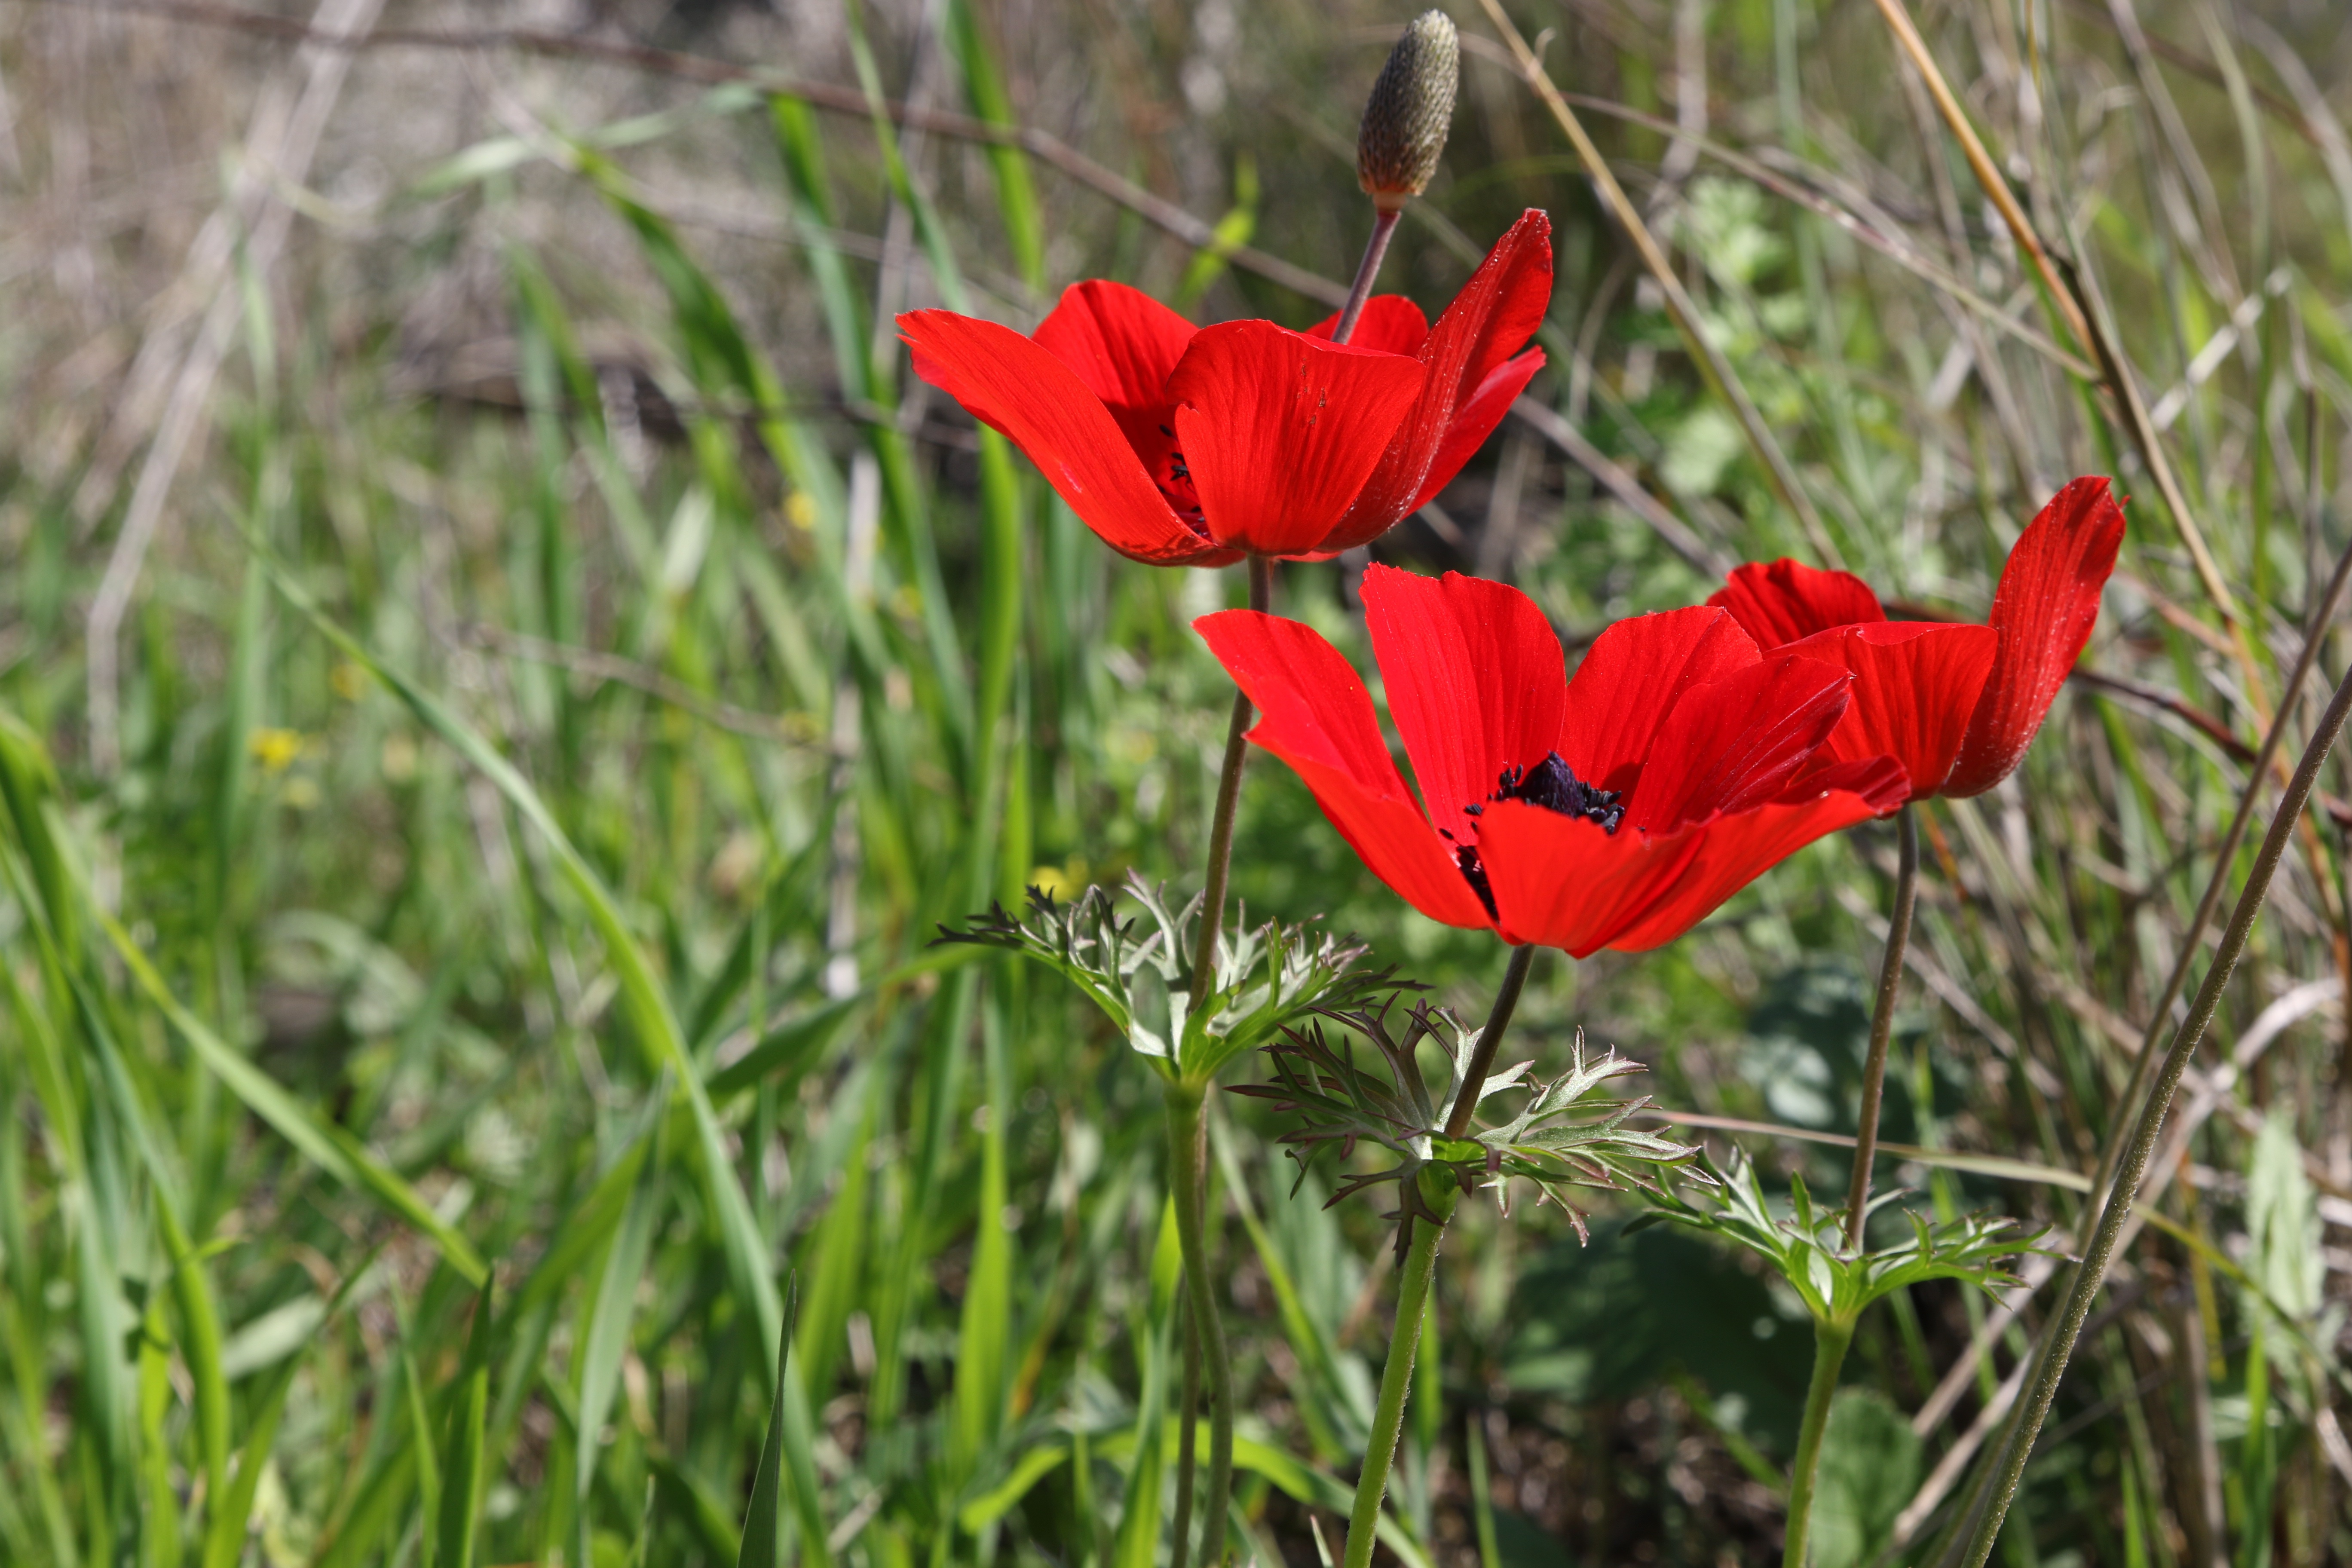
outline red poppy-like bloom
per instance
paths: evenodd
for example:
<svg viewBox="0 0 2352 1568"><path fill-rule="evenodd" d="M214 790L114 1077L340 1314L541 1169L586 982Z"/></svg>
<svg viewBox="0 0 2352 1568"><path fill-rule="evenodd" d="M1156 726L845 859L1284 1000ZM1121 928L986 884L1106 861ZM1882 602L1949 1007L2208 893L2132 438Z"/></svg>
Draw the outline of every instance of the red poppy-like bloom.
<svg viewBox="0 0 2352 1568"><path fill-rule="evenodd" d="M2016 769L2094 629L2103 587L2115 564L2126 521L2105 478L2086 476L2066 485L2020 535L2006 562L1986 626L1890 621L1869 586L1849 574L1811 569L1790 560L1741 565L1708 603L1727 609L1761 647L1826 660L1854 675L1853 700L1825 750L1839 760L1886 753L1902 763L1910 779L1910 798L1973 796L1993 787Z"/></svg>
<svg viewBox="0 0 2352 1568"><path fill-rule="evenodd" d="M1545 360L1539 348L1516 353L1543 320L1552 278L1549 219L1531 209L1504 236L1433 327L1401 295L1370 299L1347 345L1328 342L1337 316L1303 333L1252 319L1199 328L1142 292L1106 279L1074 284L1030 338L998 324L933 309L898 317L917 372L1025 452L1079 517L1115 550L1149 564L1223 565L1249 554L1318 559L1371 541L1437 494L1484 442Z"/></svg>
<svg viewBox="0 0 2352 1568"><path fill-rule="evenodd" d="M1452 926L1496 929L1507 942L1558 946L1580 958L1604 947L1640 952L1672 941L1775 863L1818 837L1893 808L1908 788L1898 765L1884 756L1832 764L1821 751L1846 711L1851 676L1814 658L1764 655L1727 611L1697 606L1617 622L1597 639L1570 679L1551 626L1528 597L1504 584L1452 574L1435 580L1374 564L1362 584L1365 612L1388 702L1419 785L1419 802L1401 777L1362 680L1337 650L1305 625L1244 609L1206 616L1193 624L1264 717L1248 739L1289 763L1365 864L1423 914Z"/></svg>

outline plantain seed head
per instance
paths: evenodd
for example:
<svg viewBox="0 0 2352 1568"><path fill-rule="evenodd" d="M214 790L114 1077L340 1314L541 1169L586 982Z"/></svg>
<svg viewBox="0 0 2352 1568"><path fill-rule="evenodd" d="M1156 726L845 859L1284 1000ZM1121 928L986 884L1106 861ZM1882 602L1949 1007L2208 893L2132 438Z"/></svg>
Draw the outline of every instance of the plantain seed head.
<svg viewBox="0 0 2352 1568"><path fill-rule="evenodd" d="M1448 135L1459 79L1459 40L1454 23L1434 8L1421 15L1405 28L1373 87L1361 121L1359 142L1359 183L1380 211L1395 212L1429 184Z"/></svg>

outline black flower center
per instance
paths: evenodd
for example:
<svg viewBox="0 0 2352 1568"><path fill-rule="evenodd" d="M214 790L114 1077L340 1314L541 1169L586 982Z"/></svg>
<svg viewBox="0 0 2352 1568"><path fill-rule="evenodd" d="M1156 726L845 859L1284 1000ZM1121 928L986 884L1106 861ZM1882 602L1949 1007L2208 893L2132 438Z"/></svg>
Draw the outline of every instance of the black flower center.
<svg viewBox="0 0 2352 1568"><path fill-rule="evenodd" d="M1486 802L1465 805L1465 813L1474 817L1483 815L1486 803L1518 800L1565 816L1584 817L1612 837L1622 825L1625 810L1622 793L1597 788L1578 777L1557 752L1552 752L1531 768L1506 767L1499 776L1497 789ZM1454 851L1458 867L1492 917L1497 913L1488 878L1475 845L1458 845Z"/></svg>

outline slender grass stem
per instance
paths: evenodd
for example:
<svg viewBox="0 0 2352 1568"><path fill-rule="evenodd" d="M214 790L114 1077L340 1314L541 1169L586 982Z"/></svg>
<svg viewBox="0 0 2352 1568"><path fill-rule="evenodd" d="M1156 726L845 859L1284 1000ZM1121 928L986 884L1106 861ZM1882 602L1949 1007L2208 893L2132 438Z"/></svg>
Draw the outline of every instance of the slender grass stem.
<svg viewBox="0 0 2352 1568"><path fill-rule="evenodd" d="M2338 557L2332 577L2305 630L2301 651L2283 688L2284 697L2247 770L2247 781L2231 823L2215 851L2212 874L2185 931L2161 995L2153 1008L2125 1089L2118 1100L2117 1135L2106 1141L2092 1187L2094 1200L2109 1184L2124 1144L2120 1133L2130 1107L2137 1103L2158 1056L2158 1042L2216 910L2264 780L2270 773L2294 711L2294 700L2316 659L2326 631L2338 609L2352 574L2352 545ZM2091 1225L2096 1208L2086 1207L2084 1224Z"/></svg>
<svg viewBox="0 0 2352 1568"><path fill-rule="evenodd" d="M1815 1319L1816 1352L1791 1476L1782 1568L1804 1568L1808 1549L1811 1516L1824 1436L1842 1365L1853 1337L1853 1325Z"/></svg>
<svg viewBox="0 0 2352 1568"><path fill-rule="evenodd" d="M1201 1564L1213 1565L1223 1562L1230 1491L1234 1418L1232 1374L1228 1350L1207 1255L1204 1212L1207 1163L1206 1085L1170 1079L1165 1089L1177 1226L1192 1328L1201 1346L1212 1423L1208 1482L1202 1491ZM1179 1417L1188 1433L1197 1419L1189 1401ZM1182 1500L1189 1482L1180 1468L1179 1494Z"/></svg>
<svg viewBox="0 0 2352 1568"><path fill-rule="evenodd" d="M1347 300L1332 333L1331 341L1339 345L1348 342L1363 308L1369 299L1388 247L1401 216L1400 210L1379 210L1370 240L1362 256Z"/></svg>
<svg viewBox="0 0 2352 1568"><path fill-rule="evenodd" d="M1898 870L1864 1070L1863 1094L1848 1199L1847 1236L1850 1247L1858 1253L1864 1246L1868 1205L1883 1102L1884 1082L1895 1007L1900 986L1915 903L1918 864L1918 842L1913 806L1906 803L1896 815L1898 843ZM1803 1481L1810 1491L1810 1477Z"/></svg>
<svg viewBox="0 0 2352 1568"><path fill-rule="evenodd" d="M1368 1450L1357 1487L1344 1552L1344 1568L1370 1568L1388 1478L1401 1438L1402 1424L1425 1308L1445 1218L1450 1216L1458 1193L1449 1183L1436 1202L1442 1212L1439 1221L1421 1223L1412 1242L1400 1280L1396 1313L1372 1421Z"/></svg>
<svg viewBox="0 0 2352 1568"><path fill-rule="evenodd" d="M2125 1152L2089 1245L2074 1270L2068 1295L1991 1478L1987 1501L1961 1559L1968 1568L1983 1568L2013 1501L2027 1462L2106 1271L2126 1220L2137 1198L2154 1145L2178 1085L2211 1021L2325 760L2352 711L2352 671L2347 671L2317 725L2277 808L2199 993L2177 1030Z"/></svg>
<svg viewBox="0 0 2352 1568"><path fill-rule="evenodd" d="M2265 779L2269 776L2294 710L2294 700L2316 660L2325 631L2338 610L2352 573L2352 545L2347 545L2305 626L2302 648L2283 689L2287 698L2273 715L2261 745L2249 763L2246 780L2231 820L2214 852L2212 873L2179 943L2178 955L2148 1021L2124 1089L2116 1100L2115 1131L2103 1145L2084 1213L2078 1250L2087 1251L2102 1215L2098 1198L2107 1191L2127 1143L2131 1108L2139 1103L2150 1072L2159 1059L2158 1047L2219 903ZM1957 1518L1946 1552L1936 1560L1948 1563L1950 1548L1968 1539L1969 1524L1982 1515L1999 1465L1984 1469ZM2003 1454L2022 1408L1991 1447Z"/></svg>

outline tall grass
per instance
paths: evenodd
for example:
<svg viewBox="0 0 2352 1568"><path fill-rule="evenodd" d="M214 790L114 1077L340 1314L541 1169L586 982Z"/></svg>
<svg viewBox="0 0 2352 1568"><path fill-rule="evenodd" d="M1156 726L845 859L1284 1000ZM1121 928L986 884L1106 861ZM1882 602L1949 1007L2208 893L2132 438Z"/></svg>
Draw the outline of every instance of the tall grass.
<svg viewBox="0 0 2352 1568"><path fill-rule="evenodd" d="M1019 459L910 377L887 321L937 302L1029 324L1071 279L1115 275L1219 316L1318 319L1363 238L1349 156L1355 108L1402 15L1308 5L622 7L586 32L360 48L311 166L244 191L218 181L317 56L219 16L17 2L0 8L8 426L0 460L0 1562L69 1564L1163 1562L1181 1445L1177 1243L1153 1082L1093 1012L1013 959L929 939L993 900L1199 866L1231 690L1187 627L1243 584L1117 562ZM2346 657L2331 626L2309 691L2280 687L2337 551L2352 366L2352 156L2340 123L2351 38L2326 8L2011 5L1918 10L1925 44L2053 258L2053 289L2020 251L1876 9L1775 0L1511 6L1650 230L1731 384L1714 385L1514 57L1466 6L1464 109L1439 182L1403 223L1386 279L1434 307L1522 205L1551 209L1561 245L1541 405L1377 556L1516 580L1573 637L1713 588L1694 560L1834 556L1899 602L1977 616L2014 530L2070 474L2116 473L2133 526L2091 653L2012 784L1922 810L1919 903L1883 1131L1922 1215L1997 1210L2073 1233L2149 1019L2272 716L2298 750ZM2287 856L2031 1464L2001 1562L2295 1565L2352 1559L2337 1227L2352 1214L2342 763ZM1382 1540L1402 1563L1758 1562L1773 1551L1809 1359L1803 1313L1728 1256L1602 1202L1586 1247L1557 1209L1465 1204L1427 1323ZM1659 954L1535 963L1518 1038L1549 1070L1577 1026L1652 1066L1649 1092L1788 1179L1841 1191L1896 844L1887 826L1818 846ZM1373 1409L1391 1229L1279 1159L1276 1115L1213 1096L1211 1241L1232 1267L1238 1551L1301 1563L1344 1514ZM2001 1300L1920 1285L1862 1319L1824 1443L1814 1563L1919 1562L1949 1528L2057 1292ZM1319 916L1475 1016L1501 975L1492 947L1404 914L1276 769L1245 782L1233 886L1252 915ZM119 766L92 752L85 624L168 389L215 298L235 323L121 633ZM1360 652L1352 561L1283 569L1281 607ZM270 200L294 203L294 239L266 272L241 241ZM506 16L392 5L384 28L490 27ZM189 264L217 204L219 264Z"/></svg>

